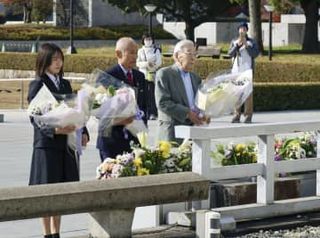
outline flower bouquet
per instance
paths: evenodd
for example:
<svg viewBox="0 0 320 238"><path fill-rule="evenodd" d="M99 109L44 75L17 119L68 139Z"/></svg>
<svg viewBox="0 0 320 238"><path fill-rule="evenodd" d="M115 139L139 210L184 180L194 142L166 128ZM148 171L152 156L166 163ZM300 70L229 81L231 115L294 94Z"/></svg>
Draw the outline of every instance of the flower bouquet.
<svg viewBox="0 0 320 238"><path fill-rule="evenodd" d="M99 134L106 137L110 135L112 126L125 119L131 117L135 117L134 121L125 127L134 135L142 131L146 131L147 129L142 120L143 112L139 110L136 100L135 90L120 80L103 71L97 69L91 74L88 85L87 83L82 86L93 95L93 98L91 115L93 115L99 120L99 124L98 128Z"/></svg>
<svg viewBox="0 0 320 238"><path fill-rule="evenodd" d="M317 147L316 149L317 144L316 139L314 134L310 133L305 133L302 135L297 137L291 138L277 139L275 145L275 154L276 152L275 160L279 161L280 160L291 160L296 159L315 158L317 154Z"/></svg>
<svg viewBox="0 0 320 238"><path fill-rule="evenodd" d="M89 118L89 107L90 107L88 102L89 96L86 91L82 90L78 91L77 95L73 94L55 94L50 91L44 83L43 85L36 95L32 100L29 105L27 111L28 115L32 118L32 120L38 128L49 127L64 127L70 125L74 125L78 129L82 128L85 124ZM74 149L76 148L75 139L75 133L68 134L68 143L71 148Z"/></svg>
<svg viewBox="0 0 320 238"><path fill-rule="evenodd" d="M77 95L73 94L55 94L50 91L44 83L43 85L35 97L33 98L28 107L27 112L33 119L34 122L40 127L44 126L59 127L63 127L69 125L74 125L79 128L84 126L89 117L89 106L88 101L89 95L87 95L85 91L82 90L78 91Z"/></svg>
<svg viewBox="0 0 320 238"><path fill-rule="evenodd" d="M297 137L289 138L277 138L275 141L275 150L274 159L275 161L299 159L314 158L316 157L316 150L317 144L315 136L313 133L305 133L302 135ZM252 163L256 163L258 154L257 147L257 143L252 142L245 144L235 144L231 143L227 145L218 144L215 151L211 152L211 157L216 161L223 166L243 164Z"/></svg>
<svg viewBox="0 0 320 238"><path fill-rule="evenodd" d="M257 163L257 146L255 143L251 142L247 144L235 144L231 143L226 146L219 144L216 147L216 151L212 152L211 153L211 157L214 159L223 166L234 165L253 163Z"/></svg>
<svg viewBox="0 0 320 238"><path fill-rule="evenodd" d="M169 173L175 172L190 171L191 169L191 143L187 141L178 147L171 143L166 141L160 141L155 148L141 147L132 144L133 152L131 153L126 153L122 155L118 155L115 159L111 158L106 159L98 166L96 171L98 179L105 179L129 176L140 176L152 174Z"/></svg>
<svg viewBox="0 0 320 238"><path fill-rule="evenodd" d="M225 73L218 75L210 74L206 80L202 84L198 90L195 101L197 107L201 110L205 112L205 114L211 117L218 117L223 115L232 113L234 109L242 105L247 98L252 92L252 70L248 70L242 73Z"/></svg>

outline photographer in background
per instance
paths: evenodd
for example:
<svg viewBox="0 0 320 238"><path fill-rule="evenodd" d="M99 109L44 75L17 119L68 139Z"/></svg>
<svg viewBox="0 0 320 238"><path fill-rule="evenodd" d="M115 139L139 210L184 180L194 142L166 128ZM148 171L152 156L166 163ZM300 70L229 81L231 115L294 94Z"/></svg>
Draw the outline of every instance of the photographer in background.
<svg viewBox="0 0 320 238"><path fill-rule="evenodd" d="M254 60L259 54L259 50L255 41L247 35L248 27L247 23L243 22L238 26L239 37L233 40L232 41L228 53L232 58L232 73L239 73L249 69L252 69L254 73ZM244 123L252 123L253 107L253 98L252 93L247 99L244 104L244 114L246 117ZM241 107L235 109L235 115L232 120L232 123L239 123L241 115Z"/></svg>
<svg viewBox="0 0 320 238"><path fill-rule="evenodd" d="M139 49L137 55L137 65L139 69L145 76L147 88L147 95L148 99L147 110L147 118L151 120L157 120L157 110L155 102L155 84L154 80L157 69L161 66L162 62L161 54L160 50L154 43L154 38L149 34L144 34L142 37L142 48Z"/></svg>

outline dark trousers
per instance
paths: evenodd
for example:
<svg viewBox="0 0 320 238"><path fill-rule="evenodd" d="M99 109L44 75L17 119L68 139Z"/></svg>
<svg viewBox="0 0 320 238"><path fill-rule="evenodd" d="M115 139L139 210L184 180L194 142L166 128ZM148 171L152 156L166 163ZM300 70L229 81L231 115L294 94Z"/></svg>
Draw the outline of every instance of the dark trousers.
<svg viewBox="0 0 320 238"><path fill-rule="evenodd" d="M240 117L241 115L241 110L243 106L244 108L244 113L242 113L246 116L247 116L251 117L253 113L253 93L251 93L242 106L238 108L236 108L235 113L237 117Z"/></svg>
<svg viewBox="0 0 320 238"><path fill-rule="evenodd" d="M150 116L150 115L154 115L157 116L157 110L155 100L155 86L154 82L146 81L147 83L147 98L148 96L147 105L147 118L151 117Z"/></svg>

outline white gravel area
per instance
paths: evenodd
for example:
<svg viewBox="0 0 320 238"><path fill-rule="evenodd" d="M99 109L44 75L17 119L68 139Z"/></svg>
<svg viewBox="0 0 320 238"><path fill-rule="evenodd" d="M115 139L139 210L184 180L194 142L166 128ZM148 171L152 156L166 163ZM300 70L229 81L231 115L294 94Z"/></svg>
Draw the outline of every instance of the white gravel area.
<svg viewBox="0 0 320 238"><path fill-rule="evenodd" d="M258 232L248 234L240 236L235 236L233 237L242 238L320 238L320 226L310 226L306 225L308 226L299 227L290 230L288 229L274 231L270 230L264 231L266 230L261 230Z"/></svg>

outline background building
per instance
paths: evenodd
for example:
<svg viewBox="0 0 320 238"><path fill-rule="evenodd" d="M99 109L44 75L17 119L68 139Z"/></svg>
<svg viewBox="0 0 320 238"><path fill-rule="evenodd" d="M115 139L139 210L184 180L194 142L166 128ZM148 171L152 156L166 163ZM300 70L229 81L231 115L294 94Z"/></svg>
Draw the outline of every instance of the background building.
<svg viewBox="0 0 320 238"><path fill-rule="evenodd" d="M125 13L118 8L111 5L107 2L103 2L102 0L74 0L74 21L75 25L80 26L86 26L91 27L95 26L116 25L135 25L148 24L148 20L147 16L142 16L138 13ZM69 15L69 0L54 0L53 21L55 25L65 25L65 20ZM156 24L156 21L153 22Z"/></svg>

